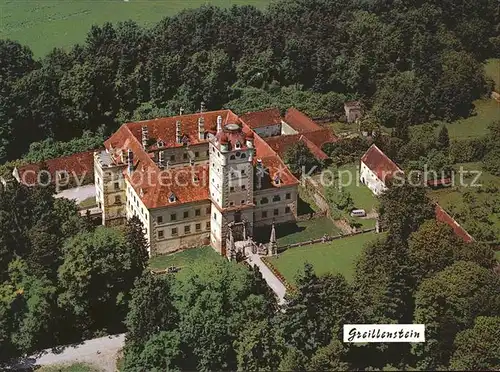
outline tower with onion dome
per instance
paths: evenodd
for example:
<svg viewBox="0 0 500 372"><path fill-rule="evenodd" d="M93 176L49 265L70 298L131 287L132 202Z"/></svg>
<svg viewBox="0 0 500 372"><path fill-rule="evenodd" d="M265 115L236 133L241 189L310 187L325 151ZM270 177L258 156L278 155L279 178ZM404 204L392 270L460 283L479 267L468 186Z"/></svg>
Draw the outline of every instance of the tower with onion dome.
<svg viewBox="0 0 500 372"><path fill-rule="evenodd" d="M246 134L238 123L229 123L222 126L222 117L218 117L215 135L211 137L209 147L209 175L210 179L209 186L209 193L211 201L211 244L221 254L229 257L233 252L229 252L230 244L228 243L231 230L236 246L238 241L245 241L253 230L253 166L254 146L252 134Z"/></svg>

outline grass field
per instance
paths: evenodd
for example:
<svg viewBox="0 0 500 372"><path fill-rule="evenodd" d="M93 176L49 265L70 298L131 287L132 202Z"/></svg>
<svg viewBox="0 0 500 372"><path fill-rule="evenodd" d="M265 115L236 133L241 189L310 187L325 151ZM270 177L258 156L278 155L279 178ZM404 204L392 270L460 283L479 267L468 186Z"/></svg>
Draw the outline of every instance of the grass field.
<svg viewBox="0 0 500 372"><path fill-rule="evenodd" d="M287 281L294 284L296 275L303 267L304 263L308 262L313 265L316 274L320 275L328 273L340 273L344 275L347 280L352 280L356 261L362 250L365 245L380 236L374 233L367 233L332 241L324 244L318 244L288 249L277 257L269 258L269 261L283 274Z"/></svg>
<svg viewBox="0 0 500 372"><path fill-rule="evenodd" d="M310 220L287 224L278 225L276 228L276 235L279 246L320 238L326 234L332 236L338 235L340 231L327 216ZM266 243L269 242L271 228L268 226L254 229L254 239L258 242Z"/></svg>
<svg viewBox="0 0 500 372"><path fill-rule="evenodd" d="M173 266L179 267L182 269L175 275L180 278L181 278L190 272L197 272L200 267L205 265L223 260L223 257L216 253L212 247L206 246L208 247L195 248L168 255L157 256L150 259L150 269L164 269Z"/></svg>
<svg viewBox="0 0 500 372"><path fill-rule="evenodd" d="M473 113L469 118L461 119L445 124L448 129L450 138L458 140L468 139L481 137L489 133L488 129L489 125L500 119L500 104L491 98L474 101L475 108ZM442 125L436 125L436 135L439 131Z"/></svg>
<svg viewBox="0 0 500 372"><path fill-rule="evenodd" d="M211 4L223 7L228 7L234 5L253 5L262 9L268 5L271 0L131 0L125 1L119 0L0 0L0 39L7 38L18 41L29 46L37 57L42 56L55 47L67 47L79 42L84 41L87 33L93 24L100 25L108 21L115 22L131 19L142 25L151 26L166 16L171 16L186 8L194 8L204 4Z"/></svg>
<svg viewBox="0 0 500 372"><path fill-rule="evenodd" d="M455 186L452 187L429 191L429 196L434 200L438 201L445 209L450 210L451 207L458 207L459 209L465 205L463 193L470 188L469 186L473 180L474 176L471 178L464 176L465 186L460 186L460 181L458 172L461 168L465 171L482 171L481 175L477 183L484 186L491 184L500 188L500 177L491 174L486 171L482 170L482 163L460 163L454 165L455 171ZM488 204L491 200L492 194L484 192L478 192L474 194L477 199L475 203L480 205L484 203ZM490 213L489 218L496 228L500 229L500 213ZM466 221L458 221L463 224L466 224ZM473 191L478 191L478 188L473 188ZM496 237L500 240L500 235Z"/></svg>
<svg viewBox="0 0 500 372"><path fill-rule="evenodd" d="M485 72L486 76L492 79L495 83L495 90L500 93L500 59L496 58L498 59L489 59L485 65Z"/></svg>

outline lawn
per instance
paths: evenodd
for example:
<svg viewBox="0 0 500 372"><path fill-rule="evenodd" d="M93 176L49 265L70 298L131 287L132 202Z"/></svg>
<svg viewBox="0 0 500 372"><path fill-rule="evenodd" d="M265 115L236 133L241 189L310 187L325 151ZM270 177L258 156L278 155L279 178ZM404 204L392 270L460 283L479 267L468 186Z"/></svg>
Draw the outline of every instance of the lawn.
<svg viewBox="0 0 500 372"><path fill-rule="evenodd" d="M79 204L79 208L82 209L87 209L92 208L97 206L95 197L91 197L81 201Z"/></svg>
<svg viewBox="0 0 500 372"><path fill-rule="evenodd" d="M444 208L449 210L452 207L458 207L460 210L464 205L464 200L463 193L471 188L473 179L476 177L471 174L464 174L464 185L460 185L460 177L459 172L462 168L463 171L480 171L481 175L479 179L476 183L485 186L491 184L500 188L500 177L491 174L483 170L482 169L482 163L460 163L454 165L455 173L454 182L456 183L452 187L435 190L430 190L428 194L432 199L438 201ZM471 189L475 191L479 191L473 194L477 199L476 204L480 205L491 201L492 194L485 192L478 192L483 190L475 187ZM489 218L496 228L500 229L500 213L490 213ZM458 221L466 226L467 221ZM500 240L500 235L496 237Z"/></svg>
<svg viewBox="0 0 500 372"><path fill-rule="evenodd" d="M350 164L337 167L331 167L326 171L331 173L337 181L332 185L338 189L338 184L340 183L345 191L349 192L353 200L355 208L360 209L364 209L368 212L377 208L379 204L378 200L369 189L369 188L361 183L359 179L359 164ZM325 176L323 176L324 184L322 187L321 176L314 176L315 181L319 184L323 194L325 187L329 187L331 184L331 178L325 171Z"/></svg>
<svg viewBox="0 0 500 372"><path fill-rule="evenodd" d="M272 257L268 259L284 276L290 283L294 284L297 272L303 268L304 263L308 262L313 265L316 274L320 275L328 273L340 273L344 275L347 280L352 280L354 272L356 259L358 258L364 246L368 243L376 239L378 235L374 233L366 233L340 239L327 243L323 243L288 249L277 257Z"/></svg>
<svg viewBox="0 0 500 372"><path fill-rule="evenodd" d="M488 98L489 99L477 100L473 102L475 107L472 115L467 118L454 121L446 124L451 139L460 140L481 137L489 133L488 129L489 125L500 119L500 103L492 99ZM438 133L441 127L441 124L435 126L436 134Z"/></svg>
<svg viewBox="0 0 500 372"><path fill-rule="evenodd" d="M123 21L131 19L145 26L151 26L166 16L171 16L186 8L193 8L206 4L211 4L223 7L228 7L232 5L253 5L262 9L268 5L271 0L126 0L101 0L97 1L87 0L22 0L1 0L0 5L0 39L7 38L18 41L29 46L37 57L43 56L55 47L67 47L84 41L87 33L92 25L96 24L101 25L108 21L113 22Z"/></svg>
<svg viewBox="0 0 500 372"><path fill-rule="evenodd" d="M197 272L200 267L208 264L218 262L225 259L217 253L215 251L212 247L209 246L205 247L189 249L176 253L158 256L151 258L149 263L151 269L164 269L173 266L180 267L181 269L176 276L183 278L188 272Z"/></svg>
<svg viewBox="0 0 500 372"><path fill-rule="evenodd" d="M485 75L490 78L495 82L495 90L500 93L500 59L496 58L498 59L488 59L485 65Z"/></svg>
<svg viewBox="0 0 500 372"><path fill-rule="evenodd" d="M324 217L293 223L277 225L276 230L278 245L282 246L298 242L306 241L320 238L326 234L332 236L340 234L339 230L328 217ZM269 242L271 228L268 226L254 229L254 237L255 241L265 243Z"/></svg>

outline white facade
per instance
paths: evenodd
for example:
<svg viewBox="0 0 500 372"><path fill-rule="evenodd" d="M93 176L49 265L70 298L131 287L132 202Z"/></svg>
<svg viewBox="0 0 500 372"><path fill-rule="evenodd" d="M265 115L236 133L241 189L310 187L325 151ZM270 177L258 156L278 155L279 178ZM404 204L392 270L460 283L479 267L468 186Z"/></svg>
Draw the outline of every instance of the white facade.
<svg viewBox="0 0 500 372"><path fill-rule="evenodd" d="M361 160L360 173L360 181L364 184L377 196L384 192L387 188L384 182L378 178L372 170Z"/></svg>

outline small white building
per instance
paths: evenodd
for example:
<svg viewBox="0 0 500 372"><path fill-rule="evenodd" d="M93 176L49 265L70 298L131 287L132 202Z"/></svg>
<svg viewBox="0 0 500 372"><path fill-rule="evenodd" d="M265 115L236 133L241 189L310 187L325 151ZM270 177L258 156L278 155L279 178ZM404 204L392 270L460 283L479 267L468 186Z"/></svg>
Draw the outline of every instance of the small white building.
<svg viewBox="0 0 500 372"><path fill-rule="evenodd" d="M378 196L387 189L386 182L397 174L403 174L403 171L388 157L374 144L373 144L361 158L360 171L360 181L367 186L374 194Z"/></svg>

